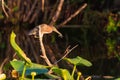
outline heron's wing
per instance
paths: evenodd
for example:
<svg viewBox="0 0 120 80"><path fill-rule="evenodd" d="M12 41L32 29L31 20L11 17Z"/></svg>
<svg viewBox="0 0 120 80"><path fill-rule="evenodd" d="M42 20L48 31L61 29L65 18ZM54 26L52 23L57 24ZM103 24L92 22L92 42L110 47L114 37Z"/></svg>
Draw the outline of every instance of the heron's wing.
<svg viewBox="0 0 120 80"><path fill-rule="evenodd" d="M31 30L28 34L28 35L32 35L36 37L38 36L39 28L39 26L37 26Z"/></svg>

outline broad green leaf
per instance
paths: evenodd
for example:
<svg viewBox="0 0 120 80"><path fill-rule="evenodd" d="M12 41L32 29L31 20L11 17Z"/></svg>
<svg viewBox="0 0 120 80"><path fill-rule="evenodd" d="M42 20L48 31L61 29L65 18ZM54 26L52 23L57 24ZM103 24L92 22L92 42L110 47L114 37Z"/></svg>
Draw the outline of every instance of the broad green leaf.
<svg viewBox="0 0 120 80"><path fill-rule="evenodd" d="M58 76L46 73L44 74L42 75L44 75L49 79L43 79L38 77L33 80L57 80L61 77L58 77ZM28 77L24 78L24 80L31 80L31 78L26 78ZM21 80L21 79L20 78L20 80Z"/></svg>
<svg viewBox="0 0 120 80"><path fill-rule="evenodd" d="M120 78L116 78L115 80L120 80Z"/></svg>
<svg viewBox="0 0 120 80"><path fill-rule="evenodd" d="M66 69L61 69L57 67L53 67L52 70L54 72L60 76L65 80L73 80L73 79L68 70Z"/></svg>
<svg viewBox="0 0 120 80"><path fill-rule="evenodd" d="M31 62L31 61L26 55L24 52L18 45L15 41L15 39L16 35L13 31L10 36L10 41L11 45L14 49L19 57L23 59L25 61L30 64Z"/></svg>
<svg viewBox="0 0 120 80"><path fill-rule="evenodd" d="M15 70L18 71L22 71L25 64L25 63L26 62L22 61L12 60L14 61L10 61L10 63Z"/></svg>
<svg viewBox="0 0 120 80"><path fill-rule="evenodd" d="M81 57L77 56L76 58L71 58L73 59L68 58L64 58L64 60L65 60L71 63L71 64L78 65L83 65L88 67L92 66L92 63L89 61Z"/></svg>
<svg viewBox="0 0 120 80"><path fill-rule="evenodd" d="M38 74L43 74L48 72L47 66L41 65L35 63L31 63L30 67L29 64L26 68L26 72L25 75L30 75L32 71L33 72L36 72L38 76ZM25 62L24 61L16 60L12 60L14 61L10 61L10 63L15 70L19 72L19 74L22 74L23 69L25 65Z"/></svg>

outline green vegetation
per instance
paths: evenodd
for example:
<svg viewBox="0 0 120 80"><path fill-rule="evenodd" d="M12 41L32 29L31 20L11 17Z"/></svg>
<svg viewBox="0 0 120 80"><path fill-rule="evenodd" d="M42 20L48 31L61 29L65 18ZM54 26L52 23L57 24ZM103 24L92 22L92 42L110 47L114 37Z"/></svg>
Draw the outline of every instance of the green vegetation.
<svg viewBox="0 0 120 80"><path fill-rule="evenodd" d="M120 63L120 0L1 0L0 3L0 61L0 80L22 79L29 80L56 79L60 79L69 80L67 79L76 80L88 80L94 78L111 79L116 78L116 80L120 80L120 67L119 69ZM32 29L36 31L33 36L27 36ZM64 36L60 39L56 33L51 32L58 30L57 33L61 32L59 34ZM48 34L50 35L41 36L37 34ZM46 26L42 27L41 24L47 24L47 29ZM73 45L78 45L76 46Z"/></svg>
<svg viewBox="0 0 120 80"><path fill-rule="evenodd" d="M76 70L76 66L81 65L87 66L88 67L92 66L92 63L88 61L87 60L82 58L78 56L77 57L72 59L68 58L63 58L68 62L69 62L74 65L73 70L71 75L69 71L70 70L64 69L62 69L58 67L52 66L47 66L39 64L34 63L29 59L31 58L26 57L26 55L17 44L15 41L15 36L16 36L14 32L12 32L10 38L10 42L12 46L16 52L18 57L22 58L20 59L22 60L13 59L15 60L10 61L10 63L13 68L20 76L17 77L21 80L29 80L29 77L26 77L31 75L31 78L32 80L37 79L45 79L43 78L54 79L63 78L65 80L75 80L74 75ZM49 70L51 70L57 75L50 74L49 75ZM77 80L79 80L79 79L81 75L80 73L82 72L78 72L78 75ZM34 77L38 75L42 75L42 77L38 77L36 77L38 78ZM43 76L44 74L44 78Z"/></svg>

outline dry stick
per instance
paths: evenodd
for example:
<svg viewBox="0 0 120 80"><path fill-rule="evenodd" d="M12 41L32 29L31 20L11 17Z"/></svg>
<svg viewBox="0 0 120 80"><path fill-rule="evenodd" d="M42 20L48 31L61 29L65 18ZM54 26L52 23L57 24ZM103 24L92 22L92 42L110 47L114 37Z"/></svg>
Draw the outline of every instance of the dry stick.
<svg viewBox="0 0 120 80"><path fill-rule="evenodd" d="M48 6L48 2L47 1L43 4L46 4L46 6L44 6L44 12L43 21L42 19L43 23L47 21L48 8L45 8Z"/></svg>
<svg viewBox="0 0 120 80"><path fill-rule="evenodd" d="M2 73L4 64L10 59L7 57L6 57L0 66L0 75Z"/></svg>
<svg viewBox="0 0 120 80"><path fill-rule="evenodd" d="M38 14L36 11L36 14L35 12L29 22L30 23L34 22Z"/></svg>
<svg viewBox="0 0 120 80"><path fill-rule="evenodd" d="M53 8L50 13L50 15L48 19L48 22L50 22L50 20L51 20L53 15L55 12L57 6L59 2L59 0L57 0L54 6L53 7Z"/></svg>
<svg viewBox="0 0 120 80"><path fill-rule="evenodd" d="M47 18L48 10L45 10L44 12L43 23L47 21Z"/></svg>
<svg viewBox="0 0 120 80"><path fill-rule="evenodd" d="M44 12L44 8L45 0L42 0L42 12Z"/></svg>
<svg viewBox="0 0 120 80"><path fill-rule="evenodd" d="M5 9L4 4L5 6L4 0L2 0L2 7L3 11L8 19L8 17L9 17Z"/></svg>
<svg viewBox="0 0 120 80"><path fill-rule="evenodd" d="M60 0L60 2L57 9L55 14L52 18L52 22L51 20L50 25L53 25L57 20L61 11L64 1L65 0Z"/></svg>
<svg viewBox="0 0 120 80"><path fill-rule="evenodd" d="M86 3L81 7L74 13L68 18L59 25L59 27L63 26L64 25L77 15L87 6L87 3Z"/></svg>
<svg viewBox="0 0 120 80"><path fill-rule="evenodd" d="M35 1L32 6L32 7L28 13L26 18L23 20L25 21L29 20L30 17L33 12L38 1L36 0Z"/></svg>
<svg viewBox="0 0 120 80"><path fill-rule="evenodd" d="M42 54L42 56L41 56L49 66L53 66L52 65L46 54L45 50L42 39L43 39L43 35L45 34L41 33L41 27L39 27L39 40L41 48Z"/></svg>
<svg viewBox="0 0 120 80"><path fill-rule="evenodd" d="M53 64L56 64L66 57L70 52L78 46L79 45L74 46L74 47L70 49L69 50L70 46L68 46L64 53L66 54L60 59L56 62Z"/></svg>

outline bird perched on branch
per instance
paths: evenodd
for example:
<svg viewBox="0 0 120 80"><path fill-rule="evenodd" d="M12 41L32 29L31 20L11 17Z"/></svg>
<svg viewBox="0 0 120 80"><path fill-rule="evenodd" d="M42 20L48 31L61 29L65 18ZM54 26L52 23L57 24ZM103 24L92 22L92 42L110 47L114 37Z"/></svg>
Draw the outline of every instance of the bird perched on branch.
<svg viewBox="0 0 120 80"><path fill-rule="evenodd" d="M51 26L46 24L42 24L35 27L35 28L30 31L28 35L32 35L36 37L37 39L39 31L41 32L41 36L42 38L44 34L49 34L53 32L53 31L59 34L60 37L63 37L61 33L53 26Z"/></svg>
<svg viewBox="0 0 120 80"><path fill-rule="evenodd" d="M36 36L34 37L40 36L38 37L39 39L40 44L41 48L42 54L41 56L49 66L52 66L52 64L48 58L46 54L46 53L43 42L43 38L44 34L49 34L53 32L53 31L59 34L60 37L62 37L62 34L53 26L51 26L46 24L43 24L39 25L32 30L30 31L29 35L31 35Z"/></svg>

